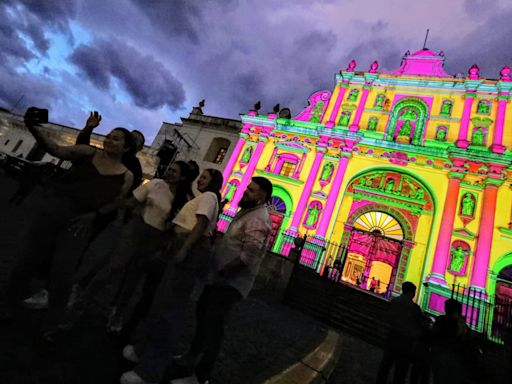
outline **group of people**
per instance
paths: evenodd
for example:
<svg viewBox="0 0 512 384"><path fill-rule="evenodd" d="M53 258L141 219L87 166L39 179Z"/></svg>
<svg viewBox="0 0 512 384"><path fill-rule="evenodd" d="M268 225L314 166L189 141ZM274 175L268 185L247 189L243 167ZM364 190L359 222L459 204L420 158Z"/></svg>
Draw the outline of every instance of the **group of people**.
<svg viewBox="0 0 512 384"><path fill-rule="evenodd" d="M463 384L484 382L484 374L481 368L482 356L477 344L468 327L462 314L462 304L454 299L447 299L445 303L445 314L436 318L435 322L423 313L418 305L413 301L416 293L416 286L410 282L404 282L402 286L402 294L391 301L388 316L390 330L387 338L383 356L377 373L376 384L387 384L389 375L394 366L393 384L405 384L409 373L409 384L429 384L433 378L433 384Z"/></svg>
<svg viewBox="0 0 512 384"><path fill-rule="evenodd" d="M271 221L267 209L273 186L267 178L253 177L239 204L240 209L223 236L216 233L216 225L221 207L222 174L216 169L207 169L200 173L196 162L177 161L170 165L163 179L155 178L142 184L142 170L136 154L143 146L144 138L140 132L115 127L105 138L102 150L89 145L91 131L100 124L101 116L96 112L91 113L75 145L61 146L42 132L36 108L28 108L24 123L40 145L51 155L72 162L72 167L53 181L44 193L44 204L39 205L30 224L9 280L7 298L14 311L33 293L28 291L31 281L37 274L45 276L48 295L48 307L41 333L44 342L52 343L73 326L83 313L98 306L99 297L110 291L107 330L123 334L133 341L122 350L123 357L137 365L134 369L122 374L121 384L159 383L173 355L175 364L185 367L186 377L173 380L173 384L208 383L220 349L226 319L234 305L250 293L263 256L271 229ZM195 334L187 350L178 350L179 341L190 320L186 309L191 305L195 305ZM198 195L194 195L192 185L196 178ZM135 294L142 284L141 294Z"/></svg>

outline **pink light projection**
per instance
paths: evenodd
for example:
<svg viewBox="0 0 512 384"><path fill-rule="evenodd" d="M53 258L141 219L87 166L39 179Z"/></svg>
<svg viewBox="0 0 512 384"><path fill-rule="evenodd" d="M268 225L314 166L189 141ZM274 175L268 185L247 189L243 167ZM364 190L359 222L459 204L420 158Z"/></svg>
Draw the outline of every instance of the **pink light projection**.
<svg viewBox="0 0 512 384"><path fill-rule="evenodd" d="M445 56L437 55L427 49L423 49L414 53L411 55L405 54L400 68L392 71L382 71L382 73L397 75L418 75L423 76L446 77L453 77L444 71L444 67Z"/></svg>

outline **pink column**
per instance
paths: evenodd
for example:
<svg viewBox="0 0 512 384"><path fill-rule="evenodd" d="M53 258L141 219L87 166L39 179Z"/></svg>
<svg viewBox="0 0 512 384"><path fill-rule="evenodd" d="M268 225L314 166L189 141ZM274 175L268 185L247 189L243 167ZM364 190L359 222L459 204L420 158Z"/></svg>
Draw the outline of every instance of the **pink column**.
<svg viewBox="0 0 512 384"><path fill-rule="evenodd" d="M429 280L443 284L446 284L445 279L445 272L450 252L450 245L454 221L457 210L457 204L462 174L452 173L449 176L449 181L446 195L444 208L440 226L439 233L432 267Z"/></svg>
<svg viewBox="0 0 512 384"><path fill-rule="evenodd" d="M295 168L295 170L292 176L294 178L299 178L301 172L306 158L306 153L303 153L301 158L299 162Z"/></svg>
<svg viewBox="0 0 512 384"><path fill-rule="evenodd" d="M497 196L497 192L499 187L496 183L490 182L491 183L486 183L482 205L483 208L480 221L478 239L475 251L475 256L470 285L473 287L480 289L485 290L486 286L493 235Z"/></svg>
<svg viewBox="0 0 512 384"><path fill-rule="evenodd" d="M356 113L352 123L349 128L350 133L351 132L355 132L359 130L359 125L363 111L364 111L365 106L368 96L370 89L367 85L363 89L360 101L356 111Z"/></svg>
<svg viewBox="0 0 512 384"><path fill-rule="evenodd" d="M261 155L265 146L266 138L261 138L255 149L246 168L242 179L239 186L237 188L235 194L228 210L226 211L234 215L238 209L238 204L251 180L255 169Z"/></svg>
<svg viewBox="0 0 512 384"><path fill-rule="evenodd" d="M492 152L500 154L503 154L506 148L502 144L504 129L504 124L505 120L507 103L508 99L508 93L504 92L500 94L498 104L497 114L495 126L493 139L493 143L491 147Z"/></svg>
<svg viewBox="0 0 512 384"><path fill-rule="evenodd" d="M228 181L228 180L239 157L241 151L245 143L245 138L246 140L247 135L242 133L239 138L235 147L223 172L223 189Z"/></svg>
<svg viewBox="0 0 512 384"><path fill-rule="evenodd" d="M341 184L342 184L349 160L348 156L342 156L339 162L336 174L333 181L320 221L318 228L316 232L316 236L323 238L327 232L333 213L334 208L339 196Z"/></svg>
<svg viewBox="0 0 512 384"><path fill-rule="evenodd" d="M344 83L337 85L340 89L332 111L330 116L326 124L327 129L328 128L332 128L335 124L338 113L346 92L348 85Z"/></svg>
<svg viewBox="0 0 512 384"><path fill-rule="evenodd" d="M466 149L469 145L469 141L467 140L469 124L474 97L473 94L466 94L463 112L460 125L458 139L456 142L456 146L460 148Z"/></svg>
<svg viewBox="0 0 512 384"><path fill-rule="evenodd" d="M293 216L289 231L296 233L300 224L302 218L307 204L309 200L313 187L318 175L319 170L324 154L326 150L325 147L318 147L316 155L313 164L311 168L305 185L298 203Z"/></svg>

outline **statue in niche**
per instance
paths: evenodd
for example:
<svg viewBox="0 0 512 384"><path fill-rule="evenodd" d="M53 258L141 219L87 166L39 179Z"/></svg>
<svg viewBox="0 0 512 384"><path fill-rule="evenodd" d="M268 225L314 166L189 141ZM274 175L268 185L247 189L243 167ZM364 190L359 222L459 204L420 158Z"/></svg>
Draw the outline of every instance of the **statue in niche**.
<svg viewBox="0 0 512 384"><path fill-rule="evenodd" d="M411 108L407 108L401 117L401 119L406 120L416 120L417 115L415 111Z"/></svg>
<svg viewBox="0 0 512 384"><path fill-rule="evenodd" d="M348 101L356 101L359 93L360 92L356 89L352 89L349 94Z"/></svg>
<svg viewBox="0 0 512 384"><path fill-rule="evenodd" d="M452 103L448 101L444 102L443 102L441 110L441 114L446 115L451 115L452 105Z"/></svg>
<svg viewBox="0 0 512 384"><path fill-rule="evenodd" d="M449 269L452 271L457 272L461 272L462 269L464 265L466 257L466 251L463 250L462 247L458 246L457 248L452 248L451 255L451 260Z"/></svg>
<svg viewBox="0 0 512 384"><path fill-rule="evenodd" d="M228 184L228 190L225 196L225 200L231 201L233 197L236 190L236 184L232 183Z"/></svg>
<svg viewBox="0 0 512 384"><path fill-rule="evenodd" d="M383 106L385 99L385 95L379 94L376 98L376 99L374 107L377 108L381 109Z"/></svg>
<svg viewBox="0 0 512 384"><path fill-rule="evenodd" d="M461 214L467 216L473 216L475 205L475 203L470 193L466 193L462 201L462 205Z"/></svg>
<svg viewBox="0 0 512 384"><path fill-rule="evenodd" d="M436 136L436 140L441 141L445 141L446 137L446 130L440 127L437 132Z"/></svg>
<svg viewBox="0 0 512 384"><path fill-rule="evenodd" d="M319 209L317 205L317 204L313 205L308 208L308 215L306 221L306 226L313 227L314 227L318 218L319 214Z"/></svg>
<svg viewBox="0 0 512 384"><path fill-rule="evenodd" d="M378 120L374 118L371 118L368 123L367 130L370 131L375 131L377 126Z"/></svg>
<svg viewBox="0 0 512 384"><path fill-rule="evenodd" d="M348 126L348 125L350 118L350 113L344 112L341 117L340 122L340 126Z"/></svg>
<svg viewBox="0 0 512 384"><path fill-rule="evenodd" d="M320 179L320 180L325 181L329 180L334 168L333 164L329 162L330 163L328 163L324 165Z"/></svg>
<svg viewBox="0 0 512 384"><path fill-rule="evenodd" d="M483 132L482 128L478 127L479 128L476 128L473 134L472 140L472 144L475 145L480 145L480 146L484 144L485 137L485 133Z"/></svg>
<svg viewBox="0 0 512 384"><path fill-rule="evenodd" d="M489 104L485 101L480 101L478 104L477 109L477 113L482 114L488 114L489 112Z"/></svg>
<svg viewBox="0 0 512 384"><path fill-rule="evenodd" d="M242 162L247 163L249 162L252 155L252 151L253 151L252 147L248 147L244 152L242 158Z"/></svg>
<svg viewBox="0 0 512 384"><path fill-rule="evenodd" d="M354 72L354 71L356 67L356 62L353 58L349 63L347 68L346 69L347 72Z"/></svg>
<svg viewBox="0 0 512 384"><path fill-rule="evenodd" d="M385 188L385 192L389 193L393 193L394 192L395 182L393 179L390 179L387 183Z"/></svg>
<svg viewBox="0 0 512 384"><path fill-rule="evenodd" d="M411 124L410 120L406 120L402 125L399 131L399 132L398 136L405 137L409 137L411 132Z"/></svg>

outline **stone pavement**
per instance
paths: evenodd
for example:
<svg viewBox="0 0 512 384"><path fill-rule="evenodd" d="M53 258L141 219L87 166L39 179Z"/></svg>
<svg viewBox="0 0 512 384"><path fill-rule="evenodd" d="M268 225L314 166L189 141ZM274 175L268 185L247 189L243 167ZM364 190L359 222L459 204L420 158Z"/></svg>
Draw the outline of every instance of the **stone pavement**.
<svg viewBox="0 0 512 384"><path fill-rule="evenodd" d="M15 315L12 323L0 323L0 384L7 384L104 384L117 383L122 372L132 368L121 356L122 341L107 334L104 330L105 319L100 309L88 314L68 333L59 339L55 347L49 347L39 342L39 331L44 311L19 310ZM282 306L271 297L272 292L257 292L237 307L227 327L225 340L212 382L222 384L260 383L284 370L306 356L320 344L327 334L327 328L317 321L292 309ZM4 298L6 280L12 267L19 242L24 241L24 234L36 204L42 203L34 192L20 207L7 204L8 197L17 189L17 183L0 171L0 315L5 313Z"/></svg>

